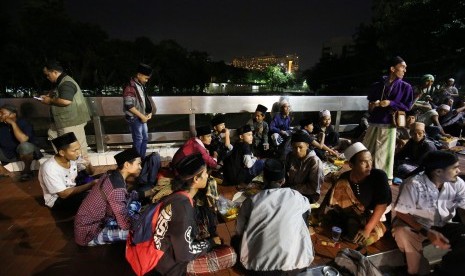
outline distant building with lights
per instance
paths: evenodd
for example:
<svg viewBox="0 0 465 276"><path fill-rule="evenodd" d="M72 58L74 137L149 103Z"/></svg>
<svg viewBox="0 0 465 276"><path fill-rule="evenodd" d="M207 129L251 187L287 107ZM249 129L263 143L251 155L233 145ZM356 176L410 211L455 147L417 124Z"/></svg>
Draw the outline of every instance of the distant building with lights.
<svg viewBox="0 0 465 276"><path fill-rule="evenodd" d="M322 52L322 59L326 60L336 58L341 58L353 56L355 52L355 45L353 39L349 37L337 37L329 40L323 43Z"/></svg>
<svg viewBox="0 0 465 276"><path fill-rule="evenodd" d="M267 67L272 66L276 66L276 65L280 66L285 69L287 73L295 73L299 68L299 57L295 54L291 55L281 56L270 55L266 56L248 57L240 57L232 59L232 65L235 67L248 69L253 70L257 70L264 71Z"/></svg>

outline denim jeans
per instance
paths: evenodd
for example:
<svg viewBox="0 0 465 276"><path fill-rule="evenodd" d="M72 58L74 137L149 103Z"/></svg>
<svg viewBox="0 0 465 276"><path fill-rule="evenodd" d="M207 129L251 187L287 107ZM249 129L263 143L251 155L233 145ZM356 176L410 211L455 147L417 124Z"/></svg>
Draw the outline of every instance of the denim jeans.
<svg viewBox="0 0 465 276"><path fill-rule="evenodd" d="M143 159L144 158L146 154L147 145L148 141L148 128L146 123L142 123L139 118L133 117L128 119L127 119L132 136L133 142L133 148L137 150L137 151Z"/></svg>

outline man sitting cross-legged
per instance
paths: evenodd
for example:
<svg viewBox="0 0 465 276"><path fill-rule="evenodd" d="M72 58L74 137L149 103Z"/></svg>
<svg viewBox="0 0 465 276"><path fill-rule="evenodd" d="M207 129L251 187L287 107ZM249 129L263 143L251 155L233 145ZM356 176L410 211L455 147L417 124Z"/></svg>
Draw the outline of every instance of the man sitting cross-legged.
<svg viewBox="0 0 465 276"><path fill-rule="evenodd" d="M114 157L118 166L116 170L109 171L101 177L91 190L82 203L75 218L74 229L76 243L83 246L90 246L102 244L107 244L119 241L123 241L127 239L129 229L133 221L139 217L140 200L153 194L152 190L142 191L138 192L133 190L130 194L127 189L126 179L130 176L137 177L141 171L141 158L136 149L132 148L115 155Z"/></svg>
<svg viewBox="0 0 465 276"><path fill-rule="evenodd" d="M427 153L432 151L436 151L436 147L433 142L426 137L425 126L423 123L416 122L411 126L410 133L411 137L408 141L405 146L401 148L399 152L397 152L395 156L395 160L396 176L404 178L418 167L424 157Z"/></svg>
<svg viewBox="0 0 465 276"><path fill-rule="evenodd" d="M80 170L86 170L89 174L93 174L93 168L90 162L81 158L80 144L73 132L70 132L51 140L57 151L55 155L43 163L40 168L38 177L43 193L45 204L53 210L66 210L75 212L79 207L82 201L87 194L86 191L90 189L96 182L96 180L80 185L76 185L76 178Z"/></svg>
<svg viewBox="0 0 465 276"><path fill-rule="evenodd" d="M173 193L161 199L163 206L155 226L153 237L156 249L163 251L163 255L153 270L149 275L181 275L203 273L212 273L232 266L236 261L236 255L232 248L225 245L221 245L221 241L219 237L212 237L200 240L196 238L198 231L194 205L194 197L198 192L206 187L208 178L207 167L205 162L201 154L193 154L187 156L178 162L174 169L176 176L171 183L172 187Z"/></svg>
<svg viewBox="0 0 465 276"><path fill-rule="evenodd" d="M220 167L217 162L217 154L210 157L209 150L205 147L211 144L212 138L212 132L209 126L201 126L196 128L196 136L191 138L184 143L177 151L173 157L171 164L173 168L185 157L192 154L196 153L200 153L209 168L215 169L219 169Z"/></svg>
<svg viewBox="0 0 465 276"><path fill-rule="evenodd" d="M259 159L253 155L251 145L253 141L253 134L250 125L245 125L240 128L237 131L240 141L235 144L234 148L228 157L224 161L224 180L227 185L238 185L251 183L253 179L263 171L264 159Z"/></svg>
<svg viewBox="0 0 465 276"><path fill-rule="evenodd" d="M362 246L369 245L379 240L387 230L383 222L386 220L385 215L390 209L391 200L391 194L386 173L378 169L373 168L373 164L372 155L362 143L358 142L345 149L344 155L348 159L351 170L346 172L341 175L334 186L330 191L329 206L322 206L324 211L327 207L331 208L322 219L327 226L339 226L342 230L344 237Z"/></svg>
<svg viewBox="0 0 465 276"><path fill-rule="evenodd" d="M291 141L292 147L292 152L288 153L286 160L286 182L285 186L297 190L309 199L311 203L317 202L320 197L320 188L324 180L323 164L314 151L310 147L312 140L308 134L302 131L298 131L292 135Z"/></svg>
<svg viewBox="0 0 465 276"><path fill-rule="evenodd" d="M437 275L465 275L465 267L463 263L465 259L465 226L461 223L451 222L458 208L465 209L465 182L458 176L460 172L458 159L455 154L443 151L432 151L424 158L418 171L422 171L407 179L404 183L395 207L396 216L393 222L392 232L400 250L405 253L409 275L422 273L422 262L427 267L426 261L422 254L424 240L429 240L435 247L443 249L452 249L443 258Z"/></svg>
<svg viewBox="0 0 465 276"><path fill-rule="evenodd" d="M306 221L310 211L310 204L308 199L297 191L289 188L281 188L285 181L285 168L283 162L273 159L266 159L264 170L264 179L265 189L250 198L246 199L241 207L236 226L237 239L241 240L240 249L240 260L243 266L250 271L246 275L296 275L310 265L314 258L313 247Z"/></svg>
<svg viewBox="0 0 465 276"><path fill-rule="evenodd" d="M26 120L22 118L18 118L16 107L9 104L6 104L0 107L0 162L5 163L20 161L24 161L24 170L21 172L20 181L26 181L32 178L33 174L31 170L31 166L33 159L39 159L42 155L37 147L34 143L34 133L32 125ZM10 176L13 174L0 164L0 175L5 175Z"/></svg>

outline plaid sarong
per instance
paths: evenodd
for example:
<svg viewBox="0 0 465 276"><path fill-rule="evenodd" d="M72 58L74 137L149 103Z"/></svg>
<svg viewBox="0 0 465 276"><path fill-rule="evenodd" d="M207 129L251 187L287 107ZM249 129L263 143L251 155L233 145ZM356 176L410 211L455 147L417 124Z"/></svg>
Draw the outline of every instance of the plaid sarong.
<svg viewBox="0 0 465 276"><path fill-rule="evenodd" d="M187 270L187 275L199 275L213 273L223 269L229 268L233 266L236 262L237 256L233 248L229 246L225 245L220 245L222 246L215 247L209 252L203 256L199 257L188 263Z"/></svg>
<svg viewBox="0 0 465 276"><path fill-rule="evenodd" d="M366 147L371 153L373 157L373 164L375 168L385 171L389 179L393 179L394 161L396 138L396 128L383 125L371 124L367 130L364 138L363 143Z"/></svg>
<svg viewBox="0 0 465 276"><path fill-rule="evenodd" d="M108 228L110 227L106 227L102 229L102 231L95 238L88 243L88 246L102 245L106 244L110 244L119 241L126 241L128 234L129 230L123 230L119 228L113 229Z"/></svg>

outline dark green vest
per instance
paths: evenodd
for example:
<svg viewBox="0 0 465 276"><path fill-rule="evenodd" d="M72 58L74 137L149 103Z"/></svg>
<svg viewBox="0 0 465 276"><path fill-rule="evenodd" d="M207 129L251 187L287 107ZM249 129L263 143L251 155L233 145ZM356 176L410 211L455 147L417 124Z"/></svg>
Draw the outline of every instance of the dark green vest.
<svg viewBox="0 0 465 276"><path fill-rule="evenodd" d="M85 99L79 86L70 76L65 76L58 85L57 90L59 91L62 84L66 82L71 82L77 87L77 91L74 96L71 104L65 107L61 107L52 105L51 110L54 120L56 127L59 128L69 127L82 124L88 122L90 118L89 112L86 99Z"/></svg>

